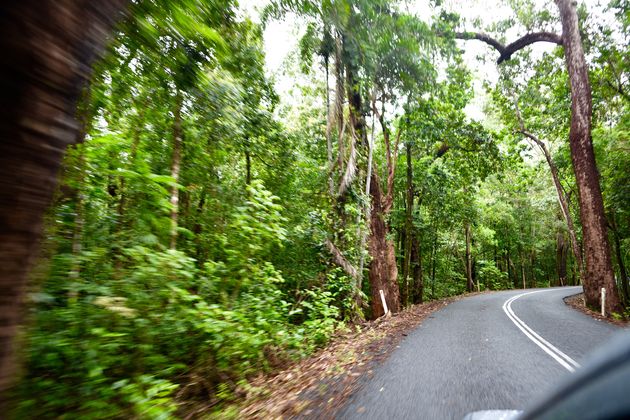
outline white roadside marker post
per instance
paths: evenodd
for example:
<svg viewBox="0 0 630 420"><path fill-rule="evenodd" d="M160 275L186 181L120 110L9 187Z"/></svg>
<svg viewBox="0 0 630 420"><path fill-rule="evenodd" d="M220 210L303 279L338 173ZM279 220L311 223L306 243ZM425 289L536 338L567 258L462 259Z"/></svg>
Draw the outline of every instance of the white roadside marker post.
<svg viewBox="0 0 630 420"><path fill-rule="evenodd" d="M389 311L387 306L383 290L379 290L380 295L382 304L384 311L384 315L388 315Z"/></svg>
<svg viewBox="0 0 630 420"><path fill-rule="evenodd" d="M605 311L605 304L606 294L606 290L605 288L601 288L601 314L604 318L606 316Z"/></svg>

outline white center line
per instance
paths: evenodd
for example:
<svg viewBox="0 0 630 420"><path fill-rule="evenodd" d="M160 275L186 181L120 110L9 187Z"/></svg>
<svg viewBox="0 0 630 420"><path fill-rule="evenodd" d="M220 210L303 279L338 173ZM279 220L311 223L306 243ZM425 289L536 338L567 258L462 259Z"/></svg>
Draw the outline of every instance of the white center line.
<svg viewBox="0 0 630 420"><path fill-rule="evenodd" d="M536 293L550 291L552 290L538 290L524 293L515 296L507 300L503 305L503 310L511 321L531 340L570 372L574 372L580 365L567 355L561 351L539 335L517 316L512 309L511 305L516 300L523 296Z"/></svg>

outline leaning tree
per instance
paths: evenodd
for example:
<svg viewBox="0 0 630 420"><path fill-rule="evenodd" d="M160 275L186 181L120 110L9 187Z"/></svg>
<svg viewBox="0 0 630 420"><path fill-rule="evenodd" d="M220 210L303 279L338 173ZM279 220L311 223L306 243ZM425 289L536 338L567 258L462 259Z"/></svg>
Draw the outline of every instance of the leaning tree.
<svg viewBox="0 0 630 420"><path fill-rule="evenodd" d="M514 53L536 42L550 42L563 46L566 66L569 77L571 96L571 118L569 136L572 163L576 179L583 234L585 265L583 284L586 303L592 307L600 306L600 288L605 288L607 292L606 305L606 314L623 311L615 281L610 252L604 207L592 140L592 96L587 65L580 35L576 2L572 0L554 0L559 10L562 27L562 36L549 32L539 32L529 33L507 45L484 33L466 32L455 33L456 38L469 40L474 39L482 41L496 49L500 54L497 63L499 64L510 59Z"/></svg>

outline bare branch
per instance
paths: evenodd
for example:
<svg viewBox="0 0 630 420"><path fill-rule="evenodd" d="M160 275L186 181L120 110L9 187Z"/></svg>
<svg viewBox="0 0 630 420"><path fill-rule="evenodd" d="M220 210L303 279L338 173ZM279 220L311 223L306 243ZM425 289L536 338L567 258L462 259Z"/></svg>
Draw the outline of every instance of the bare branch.
<svg viewBox="0 0 630 420"><path fill-rule="evenodd" d="M503 45L501 42L484 33L478 32L461 32L455 33L455 38L466 40L479 40L486 43L496 49L500 54L496 64L498 64L511 59L512 55L523 48L536 42L547 42L554 43L558 45L562 45L562 38L560 35L550 32L546 32L542 32L528 33L515 41L507 45Z"/></svg>
<svg viewBox="0 0 630 420"><path fill-rule="evenodd" d="M339 266L349 275L354 279L358 279L359 275L359 271L345 258L341 252L333 243L330 239L326 239L325 244L332 257L334 262Z"/></svg>

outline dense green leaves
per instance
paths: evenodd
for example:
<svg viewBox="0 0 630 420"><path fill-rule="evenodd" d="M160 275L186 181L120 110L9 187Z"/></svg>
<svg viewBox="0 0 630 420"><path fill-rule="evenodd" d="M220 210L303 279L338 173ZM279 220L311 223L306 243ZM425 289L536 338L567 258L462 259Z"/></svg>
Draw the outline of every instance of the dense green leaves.
<svg viewBox="0 0 630 420"><path fill-rule="evenodd" d="M522 53L502 65L498 83L487 83L486 121L474 121L466 114L475 95L473 76L450 34L461 25L460 16L436 3L433 23L393 0L273 1L263 10L263 22L297 16L304 25L295 60L288 64L287 74L302 73L291 98L278 97L264 70L263 27L244 17L232 0L144 0L131 3L129 16L117 29L105 58L99 64L78 112L85 129L83 142L67 152L59 190L48 216L46 241L30 295L29 323L24 339L24 374L16 392L16 416L44 418L169 418L222 409L242 396L250 378L304 357L326 343L344 323L370 316L370 247L372 214L385 224L383 243L391 239L399 276L394 279L404 305L476 290L547 286L579 282L579 269L568 247L569 233L545 157L523 132L533 133L547 145L580 240L576 190L567 141L570 95L560 48L539 57ZM630 209L628 88L627 1L612 1L609 7L617 20L610 28L585 19L595 103L595 143L616 270L622 280L630 257ZM499 32L516 23L529 30L552 29L556 18L528 1L510 1L515 15L486 29Z"/></svg>

